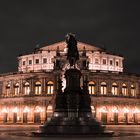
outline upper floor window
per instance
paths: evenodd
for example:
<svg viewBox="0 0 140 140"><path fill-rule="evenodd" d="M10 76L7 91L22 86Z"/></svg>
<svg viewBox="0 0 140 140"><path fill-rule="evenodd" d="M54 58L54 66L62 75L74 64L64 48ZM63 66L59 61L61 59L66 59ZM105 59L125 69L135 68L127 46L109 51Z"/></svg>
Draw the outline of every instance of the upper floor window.
<svg viewBox="0 0 140 140"><path fill-rule="evenodd" d="M37 95L41 94L41 82L37 81L35 84L35 94Z"/></svg>
<svg viewBox="0 0 140 140"><path fill-rule="evenodd" d="M95 64L99 64L99 59L95 58Z"/></svg>
<svg viewBox="0 0 140 140"><path fill-rule="evenodd" d="M119 66L119 62L117 60L116 62L116 66Z"/></svg>
<svg viewBox="0 0 140 140"><path fill-rule="evenodd" d="M29 60L29 65L33 64L32 63L32 60Z"/></svg>
<svg viewBox="0 0 140 140"><path fill-rule="evenodd" d="M35 62L37 64L39 64L39 59L36 59Z"/></svg>
<svg viewBox="0 0 140 140"><path fill-rule="evenodd" d="M14 94L15 96L19 95L19 83L16 83L14 86Z"/></svg>
<svg viewBox="0 0 140 140"><path fill-rule="evenodd" d="M24 95L29 95L30 91L30 86L28 82L26 82L25 84L24 82L23 89Z"/></svg>
<svg viewBox="0 0 140 140"><path fill-rule="evenodd" d="M126 84L122 84L122 93L124 96L128 96L128 90Z"/></svg>
<svg viewBox="0 0 140 140"><path fill-rule="evenodd" d="M95 94L95 83L92 81L90 81L88 85L89 94Z"/></svg>
<svg viewBox="0 0 140 140"><path fill-rule="evenodd" d="M101 84L100 91L102 95L106 95L107 93L107 86L106 82L101 82Z"/></svg>
<svg viewBox="0 0 140 140"><path fill-rule="evenodd" d="M131 85L131 96L135 97L136 96L136 92L135 87L134 85Z"/></svg>
<svg viewBox="0 0 140 140"><path fill-rule="evenodd" d="M50 82L47 82L47 94L53 94L54 86L53 82L52 81L48 81Z"/></svg>
<svg viewBox="0 0 140 140"><path fill-rule="evenodd" d="M110 61L110 65L113 65L113 61L111 59Z"/></svg>
<svg viewBox="0 0 140 140"><path fill-rule="evenodd" d="M117 95L118 93L118 87L116 83L113 83L112 86L112 93L113 95Z"/></svg>
<svg viewBox="0 0 140 140"><path fill-rule="evenodd" d="M43 63L47 63L47 58L43 58Z"/></svg>
<svg viewBox="0 0 140 140"><path fill-rule="evenodd" d="M24 66L26 62L24 60L23 62L23 66Z"/></svg>
<svg viewBox="0 0 140 140"><path fill-rule="evenodd" d="M103 64L106 65L106 59L103 59Z"/></svg>
<svg viewBox="0 0 140 140"><path fill-rule="evenodd" d="M11 85L9 83L6 87L6 96L9 96L10 94Z"/></svg>

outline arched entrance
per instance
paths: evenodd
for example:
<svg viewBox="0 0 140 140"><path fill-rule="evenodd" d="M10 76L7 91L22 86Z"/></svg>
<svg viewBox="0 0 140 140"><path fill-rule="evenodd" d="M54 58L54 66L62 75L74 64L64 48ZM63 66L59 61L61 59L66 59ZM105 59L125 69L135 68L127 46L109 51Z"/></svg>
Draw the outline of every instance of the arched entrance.
<svg viewBox="0 0 140 140"><path fill-rule="evenodd" d="M42 108L38 106L37 106L34 111L34 123L41 123L41 116Z"/></svg>
<svg viewBox="0 0 140 140"><path fill-rule="evenodd" d="M118 111L117 107L113 107L112 109L113 117L113 122L116 124L118 124Z"/></svg>
<svg viewBox="0 0 140 140"><path fill-rule="evenodd" d="M2 111L3 117L3 121L5 124L8 120L8 112L7 108L3 108Z"/></svg>
<svg viewBox="0 0 140 140"><path fill-rule="evenodd" d="M28 114L30 110L29 111L29 107L26 106L23 111L23 123L28 123Z"/></svg>
<svg viewBox="0 0 140 140"><path fill-rule="evenodd" d="M135 108L133 111L133 121L136 125L138 122L138 115L140 111L138 108Z"/></svg>
<svg viewBox="0 0 140 140"><path fill-rule="evenodd" d="M18 108L16 106L13 110L13 123L17 123L17 118Z"/></svg>
<svg viewBox="0 0 140 140"><path fill-rule="evenodd" d="M101 107L99 111L100 111L101 115L101 121L103 124L107 124L107 112L108 112L106 107L104 106L102 107Z"/></svg>
<svg viewBox="0 0 140 140"><path fill-rule="evenodd" d="M51 119L51 118L53 114L53 106L51 105L50 104L47 108L47 120Z"/></svg>
<svg viewBox="0 0 140 140"><path fill-rule="evenodd" d="M91 106L92 117L96 118L96 114L95 107L93 106Z"/></svg>
<svg viewBox="0 0 140 140"><path fill-rule="evenodd" d="M128 108L125 107L123 110L124 116L124 123L128 123L128 114L129 112Z"/></svg>

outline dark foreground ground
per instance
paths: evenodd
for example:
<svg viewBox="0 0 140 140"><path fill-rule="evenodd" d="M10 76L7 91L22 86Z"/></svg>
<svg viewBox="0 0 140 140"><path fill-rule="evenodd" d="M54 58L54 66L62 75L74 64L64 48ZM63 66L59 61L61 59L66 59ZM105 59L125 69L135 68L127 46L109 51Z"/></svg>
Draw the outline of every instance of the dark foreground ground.
<svg viewBox="0 0 140 140"><path fill-rule="evenodd" d="M116 125L118 126L110 125L106 126L106 129L109 130L115 131L115 133L119 133L128 134L124 136L112 137L94 137L96 138L90 137L46 137L34 137L22 136L19 134L24 132L27 133L33 132L39 130L39 125L0 125L0 140L67 140L65 139L70 140L94 140L92 139L97 140L140 140L140 125L128 125L130 126L124 125ZM8 135L10 134L15 134L13 135ZM134 135L131 135L132 134Z"/></svg>

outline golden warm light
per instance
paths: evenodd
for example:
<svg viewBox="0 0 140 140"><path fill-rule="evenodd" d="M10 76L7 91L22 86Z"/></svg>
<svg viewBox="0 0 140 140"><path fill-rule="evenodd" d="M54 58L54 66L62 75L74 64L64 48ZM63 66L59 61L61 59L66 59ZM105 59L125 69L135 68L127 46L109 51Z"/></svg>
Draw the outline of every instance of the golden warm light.
<svg viewBox="0 0 140 140"><path fill-rule="evenodd" d="M18 108L16 106L12 111L12 112L17 113L18 112Z"/></svg>
<svg viewBox="0 0 140 140"><path fill-rule="evenodd" d="M23 111L25 113L31 112L30 111L29 107L26 106Z"/></svg>

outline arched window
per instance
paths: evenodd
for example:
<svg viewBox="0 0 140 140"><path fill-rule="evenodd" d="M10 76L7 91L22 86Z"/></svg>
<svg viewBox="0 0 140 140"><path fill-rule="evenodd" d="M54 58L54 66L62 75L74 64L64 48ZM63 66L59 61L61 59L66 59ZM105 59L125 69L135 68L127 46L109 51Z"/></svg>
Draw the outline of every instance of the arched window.
<svg viewBox="0 0 140 140"><path fill-rule="evenodd" d="M131 85L131 96L135 97L136 96L136 92L135 87L134 85Z"/></svg>
<svg viewBox="0 0 140 140"><path fill-rule="evenodd" d="M35 84L35 95L40 95L41 93L41 82L37 81Z"/></svg>
<svg viewBox="0 0 140 140"><path fill-rule="evenodd" d="M29 95L30 91L30 86L28 82L25 82L23 86L23 89L24 95Z"/></svg>
<svg viewBox="0 0 140 140"><path fill-rule="evenodd" d="M128 96L128 90L126 84L122 84L122 92L123 96Z"/></svg>
<svg viewBox="0 0 140 140"><path fill-rule="evenodd" d="M118 93L118 87L116 83L113 83L112 86L112 93L113 95L117 95Z"/></svg>
<svg viewBox="0 0 140 140"><path fill-rule="evenodd" d="M107 93L107 86L106 82L101 82L101 86L100 89L101 95L106 95Z"/></svg>
<svg viewBox="0 0 140 140"><path fill-rule="evenodd" d="M9 96L10 95L10 91L11 85L9 84L7 84L6 89L6 96Z"/></svg>
<svg viewBox="0 0 140 140"><path fill-rule="evenodd" d="M20 95L19 94L19 83L16 83L14 86L14 96Z"/></svg>
<svg viewBox="0 0 140 140"><path fill-rule="evenodd" d="M53 82L52 81L48 81L50 82L47 82L47 94L53 94L54 86Z"/></svg>
<svg viewBox="0 0 140 140"><path fill-rule="evenodd" d="M95 94L95 83L92 81L90 81L88 85L89 94Z"/></svg>

